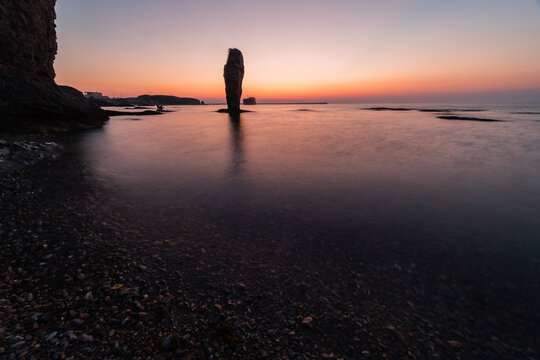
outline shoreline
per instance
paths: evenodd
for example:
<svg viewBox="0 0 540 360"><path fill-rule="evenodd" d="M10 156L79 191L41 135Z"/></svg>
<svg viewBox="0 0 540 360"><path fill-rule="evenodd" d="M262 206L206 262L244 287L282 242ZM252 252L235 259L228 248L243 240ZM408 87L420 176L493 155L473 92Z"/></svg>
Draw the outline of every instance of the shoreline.
<svg viewBox="0 0 540 360"><path fill-rule="evenodd" d="M521 269L484 249L453 242L440 246L413 233L401 238L366 230L363 248L344 253L350 244L346 234L281 232L277 229L262 229L257 239L242 233L242 229L228 234L214 224L195 224L179 237L171 238L152 223L134 217L128 204L110 201L110 194L88 176L86 168L77 159L76 149L53 135L38 135L43 142L53 139L65 147L55 158L49 157L0 177L2 200L0 233L3 243L0 253L0 317L0 352L3 357L50 358L147 358L266 358L315 359L396 358L414 356L418 358L528 358L536 356L538 308L533 297L536 278L529 278L539 264L525 264ZM39 141L34 136L20 135L14 141ZM526 279L530 284L516 283L515 279ZM287 237L287 243L275 241Z"/></svg>
<svg viewBox="0 0 540 360"><path fill-rule="evenodd" d="M35 164L47 158L54 158L60 154L65 148L58 142L59 136L46 133L19 134L13 133L0 133L0 176L9 174Z"/></svg>

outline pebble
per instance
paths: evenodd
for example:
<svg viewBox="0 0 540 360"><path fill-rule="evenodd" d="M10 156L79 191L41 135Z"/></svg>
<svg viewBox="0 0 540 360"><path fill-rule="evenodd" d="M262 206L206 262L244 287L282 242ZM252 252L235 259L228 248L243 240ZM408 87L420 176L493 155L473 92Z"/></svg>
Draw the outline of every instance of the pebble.
<svg viewBox="0 0 540 360"><path fill-rule="evenodd" d="M78 326L82 326L80 325L84 324L85 320L84 320L80 318L76 318L71 321L72 323Z"/></svg>
<svg viewBox="0 0 540 360"><path fill-rule="evenodd" d="M13 336L9 338L9 343L11 344L19 342L24 339L22 336Z"/></svg>
<svg viewBox="0 0 540 360"><path fill-rule="evenodd" d="M27 342L23 340L18 342L17 342L11 345L10 348L12 348L12 349L20 347L20 346L25 344Z"/></svg>
<svg viewBox="0 0 540 360"><path fill-rule="evenodd" d="M85 334L83 333L82 335L81 333L80 340L87 343L89 342L93 342L94 340L94 339L91 335Z"/></svg>
<svg viewBox="0 0 540 360"><path fill-rule="evenodd" d="M172 339L173 339L171 335L168 335L163 341L161 345L163 349L170 349L172 344Z"/></svg>
<svg viewBox="0 0 540 360"><path fill-rule="evenodd" d="M57 333L57 331L55 331L51 332L51 333L47 335L46 340L49 341L50 341L56 337Z"/></svg>

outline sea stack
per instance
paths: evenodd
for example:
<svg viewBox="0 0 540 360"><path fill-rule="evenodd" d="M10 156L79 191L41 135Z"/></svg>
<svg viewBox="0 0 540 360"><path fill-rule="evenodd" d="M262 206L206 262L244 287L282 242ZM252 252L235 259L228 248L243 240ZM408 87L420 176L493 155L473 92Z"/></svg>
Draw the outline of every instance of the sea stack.
<svg viewBox="0 0 540 360"><path fill-rule="evenodd" d="M89 128L99 126L108 119L105 112L85 99L82 93L59 87L54 81L55 75L53 64L57 50L55 23L55 0L1 0L0 8L0 131L62 130L80 128Z"/></svg>
<svg viewBox="0 0 540 360"><path fill-rule="evenodd" d="M228 58L224 68L224 74L226 93L227 105L229 113L240 113L240 104L242 92L242 83L244 75L244 67L243 56L240 50L234 48L229 49Z"/></svg>

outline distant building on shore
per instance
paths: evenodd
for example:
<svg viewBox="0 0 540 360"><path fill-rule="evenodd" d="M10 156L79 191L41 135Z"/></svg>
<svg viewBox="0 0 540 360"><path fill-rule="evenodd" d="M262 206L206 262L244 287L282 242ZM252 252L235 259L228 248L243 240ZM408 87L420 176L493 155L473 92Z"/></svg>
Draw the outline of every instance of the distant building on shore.
<svg viewBox="0 0 540 360"><path fill-rule="evenodd" d="M249 98L244 98L243 101L243 105L256 105L256 98L254 97L247 97Z"/></svg>
<svg viewBox="0 0 540 360"><path fill-rule="evenodd" d="M109 98L108 96L104 96L101 92L85 92L85 95L83 95L87 98L92 98L102 100L108 100Z"/></svg>

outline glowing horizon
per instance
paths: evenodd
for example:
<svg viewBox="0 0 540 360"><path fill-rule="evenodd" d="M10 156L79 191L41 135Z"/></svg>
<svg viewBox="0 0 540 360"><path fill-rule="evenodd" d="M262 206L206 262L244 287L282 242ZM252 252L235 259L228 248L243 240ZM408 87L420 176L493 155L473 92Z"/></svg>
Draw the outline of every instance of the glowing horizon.
<svg viewBox="0 0 540 360"><path fill-rule="evenodd" d="M58 0L56 9L59 49L55 64L57 83L73 86L83 91L99 91L109 96L120 97L148 94L164 94L197 98L211 102L224 101L223 67L229 47L237 47L243 52L246 66L243 96L251 95L265 101L291 99L319 101L456 94L528 91L540 91L540 47L536 43L540 35L540 7L535 0L519 0L511 4L505 1L458 1L450 3L439 1L413 0L406 3L395 0L376 2L344 0L331 2L306 0L265 2L259 0L220 2L204 0L195 3L164 0L151 2L118 0L113 3L102 0Z"/></svg>

